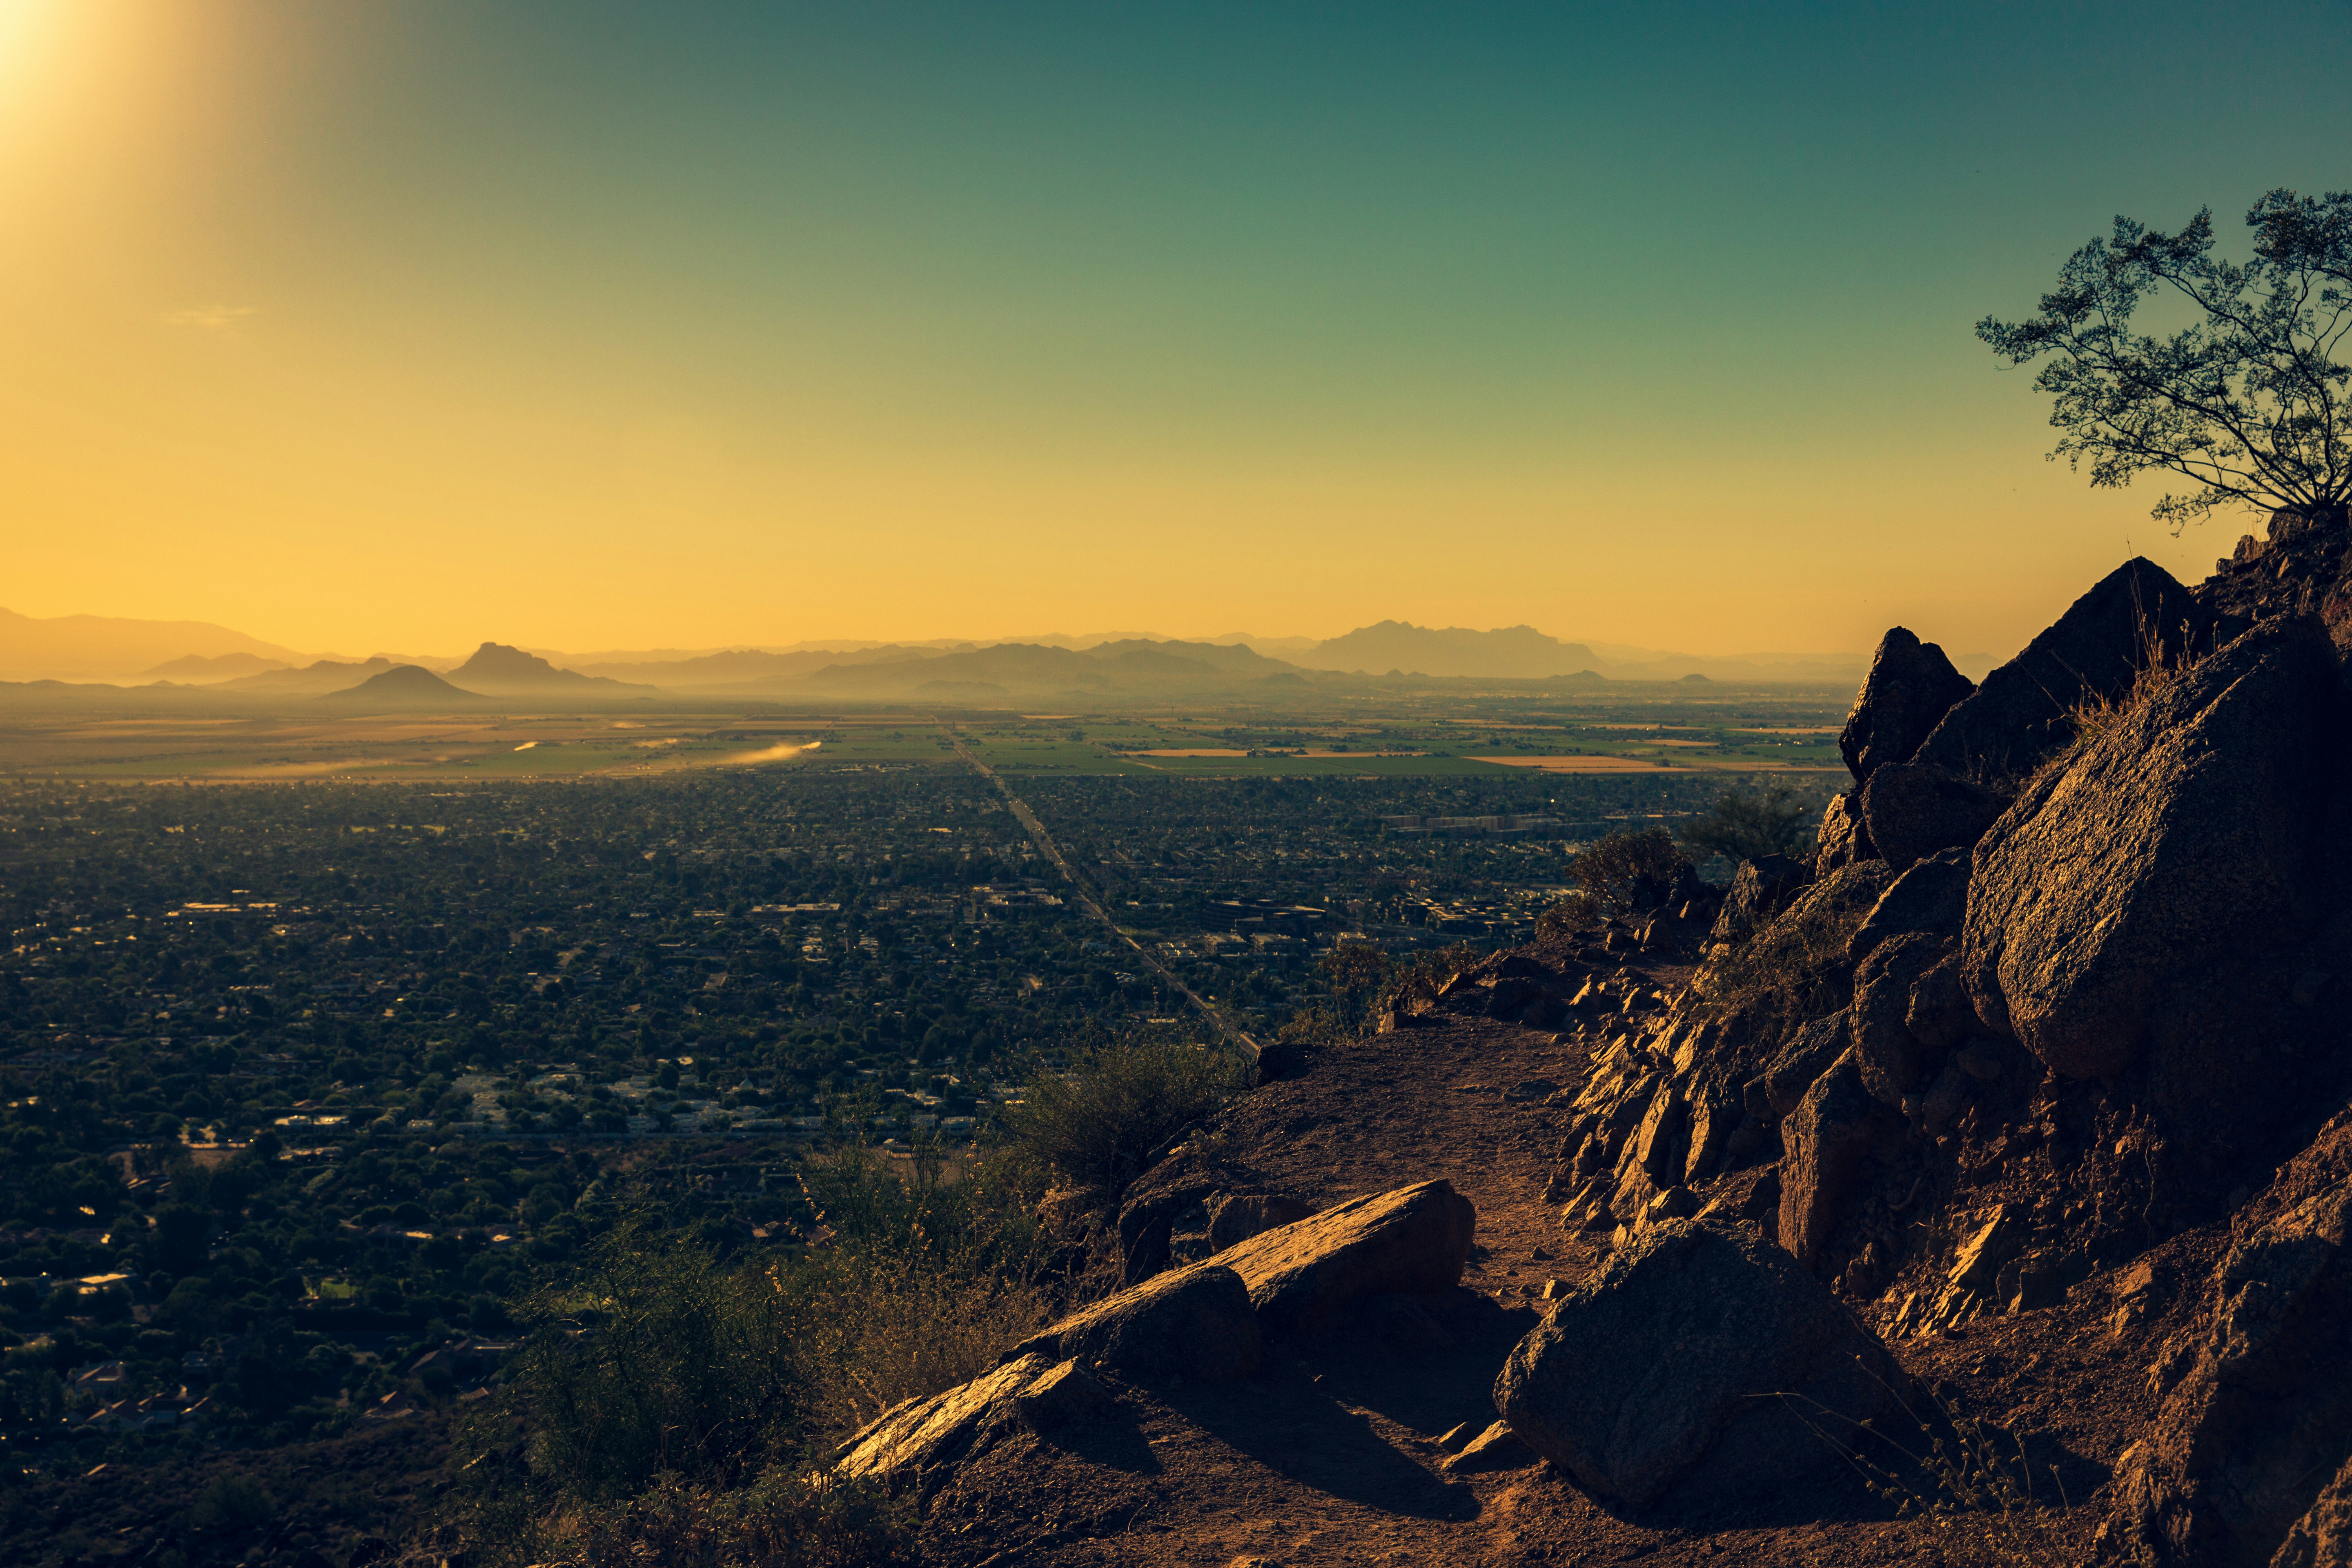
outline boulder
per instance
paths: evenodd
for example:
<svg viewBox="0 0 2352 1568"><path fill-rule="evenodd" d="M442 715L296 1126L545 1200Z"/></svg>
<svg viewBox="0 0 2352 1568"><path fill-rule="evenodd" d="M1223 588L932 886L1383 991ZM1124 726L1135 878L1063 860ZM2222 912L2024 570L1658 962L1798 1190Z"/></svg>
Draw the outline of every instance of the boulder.
<svg viewBox="0 0 2352 1568"><path fill-rule="evenodd" d="M2085 699L2118 700L2130 690L2152 655L2174 665L2200 642L2208 618L2191 594L2160 567L2137 557L2097 584L2013 659L1990 673L1974 693L1953 705L1910 760L1985 783L2023 777L2047 754L2071 740L2070 711Z"/></svg>
<svg viewBox="0 0 2352 1568"><path fill-rule="evenodd" d="M2342 1353L2347 1320L2352 1314L2352 1127L2338 1122L2288 1164L2231 1226L2232 1243L2212 1273L2195 1321L2154 1358L2170 1381L2154 1421L2116 1469L2113 1524L2144 1563L2244 1568L2276 1563L2339 1563L2344 1558L2311 1555L2324 1538L2344 1539L2339 1470L2352 1447L2352 1362Z"/></svg>
<svg viewBox="0 0 2352 1568"><path fill-rule="evenodd" d="M2271 1561L2271 1568L2338 1568L2352 1562L2352 1459L2347 1459L2319 1494L2305 1515L2293 1526Z"/></svg>
<svg viewBox="0 0 2352 1568"><path fill-rule="evenodd" d="M1858 962L1880 942L1898 934L1919 932L1957 939L1963 927L1970 868L1969 851L1955 847L1941 850L1916 861L1901 873L1873 907L1849 942L1848 954Z"/></svg>
<svg viewBox="0 0 2352 1568"><path fill-rule="evenodd" d="M1138 1378L1181 1377L1204 1381L1230 1381L1254 1373L1261 1358L1262 1331L1246 1286L1232 1268L1210 1263L1160 1275L1096 1303L1032 1336L1004 1353L1004 1361L1039 1354L1056 1360L1085 1357Z"/></svg>
<svg viewBox="0 0 2352 1568"><path fill-rule="evenodd" d="M1783 856L1769 855L1740 863L1719 910L1709 939L1717 942L1737 942L1772 917L1814 877L1812 865Z"/></svg>
<svg viewBox="0 0 2352 1568"><path fill-rule="evenodd" d="M2154 995L2176 970L2269 942L2307 921L2318 892L2316 867L2336 710L2333 648L2318 621L2300 616L2262 623L2124 715L2041 776L1976 847L1964 935L1964 977L1980 1018L2019 1039L2052 1069L2069 1077L2114 1076L2141 1052Z"/></svg>
<svg viewBox="0 0 2352 1568"><path fill-rule="evenodd" d="M1282 1195L1259 1194L1235 1194L1212 1198L1207 1205L1210 1220L1208 1238L1212 1252L1219 1251L1266 1231L1310 1216L1315 1211L1312 1205Z"/></svg>
<svg viewBox="0 0 2352 1568"><path fill-rule="evenodd" d="M1979 1026L1972 1004L1962 980L1959 956L1950 952L1917 979L1907 999L1903 1021L1906 1028L1932 1054L1948 1050L1973 1034Z"/></svg>
<svg viewBox="0 0 2352 1568"><path fill-rule="evenodd" d="M1252 1237L1217 1254L1215 1261L1241 1277L1265 1331L1283 1334L1314 1327L1361 1298L1380 1294L1426 1295L1458 1285L1471 1249L1476 1210L1443 1179L1357 1199Z"/></svg>
<svg viewBox="0 0 2352 1568"><path fill-rule="evenodd" d="M1971 847L2000 816L2004 801L1990 789L1932 765L1892 763L1878 769L1862 791L1861 807L1869 839L1887 864L1899 871L1943 849Z"/></svg>
<svg viewBox="0 0 2352 1568"><path fill-rule="evenodd" d="M1633 1238L1567 1292L1512 1352L1496 1384L1495 1405L1518 1439L1572 1475L1590 1492L1634 1510L1688 1502L1706 1507L1798 1488L1845 1466L1845 1457L1817 1433L1894 1413L1904 1378L1882 1346L1830 1293L1787 1256L1742 1226L1704 1220L1666 1222Z"/></svg>
<svg viewBox="0 0 2352 1568"><path fill-rule="evenodd" d="M1906 628L1893 627L1883 637L1839 739L1840 752L1857 783L1867 781L1881 765L1906 762L1950 707L1974 690L1973 684L1957 671L1937 644L1924 644Z"/></svg>
<svg viewBox="0 0 2352 1568"><path fill-rule="evenodd" d="M1895 938L1874 948L1856 971L1854 998L1849 1016L1855 1063L1864 1089L1882 1105L1897 1109L1937 1069L1942 1052L1932 1050L1909 1029L1908 1017L1915 990L1945 958L1944 939L1913 932Z"/></svg>
<svg viewBox="0 0 2352 1568"><path fill-rule="evenodd" d="M1875 857L1861 816L1859 789L1836 795L1825 809L1814 848L1814 863L1817 872L1823 875L1835 868L1869 860Z"/></svg>
<svg viewBox="0 0 2352 1568"><path fill-rule="evenodd" d="M1855 1052L1850 1049L1810 1088L1783 1124L1778 1234L1781 1247L1809 1270L1819 1263L1822 1251L1850 1202L1860 1164L1880 1138L1885 1113L1865 1087Z"/></svg>

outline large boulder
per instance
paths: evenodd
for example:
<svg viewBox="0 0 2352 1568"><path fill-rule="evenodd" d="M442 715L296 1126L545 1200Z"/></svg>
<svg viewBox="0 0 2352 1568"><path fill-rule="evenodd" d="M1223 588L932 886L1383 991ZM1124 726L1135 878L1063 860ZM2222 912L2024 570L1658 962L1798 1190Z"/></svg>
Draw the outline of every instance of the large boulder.
<svg viewBox="0 0 2352 1568"><path fill-rule="evenodd" d="M1284 1334L1317 1326L1363 1297L1386 1294L1422 1295L1445 1290L1458 1284L1469 1256L1475 1226L1475 1208L1442 1179L1358 1199L1251 1237L1216 1254L1215 1262L1239 1275L1265 1331Z"/></svg>
<svg viewBox="0 0 2352 1568"><path fill-rule="evenodd" d="M1891 763L1878 769L1863 790L1861 808L1869 839L1890 867L1901 870L1946 848L1971 847L2000 816L2005 801L1986 786L1931 765Z"/></svg>
<svg viewBox="0 0 2352 1568"><path fill-rule="evenodd" d="M2273 1184L2240 1214L2194 1322L2158 1350L2150 1374L2150 1386L2165 1395L2155 1419L2117 1468L2113 1520L2135 1560L2180 1568L2252 1568L2270 1563L2341 1563L2347 1557L2316 1555L2323 1541L2346 1542L2343 1457L2352 1449L2352 1360L2343 1353L2352 1302L2352 1126L2338 1122L2282 1170Z"/></svg>
<svg viewBox="0 0 2352 1568"><path fill-rule="evenodd" d="M1785 1490L1843 1468L1846 1459L1819 1432L1892 1414L1905 1380L1881 1344L1818 1281L1745 1226L1667 1220L1633 1238L1569 1291L1512 1352L1496 1384L1495 1405L1519 1439L1599 1496L1634 1510L1689 1503L1706 1507Z"/></svg>
<svg viewBox="0 0 2352 1568"><path fill-rule="evenodd" d="M951 1466L970 1457L1020 1419L1018 1400L1055 1367L1050 1357L1031 1353L1011 1360L976 1379L928 1397L901 1402L846 1440L835 1452L837 1471L845 1479L882 1479L896 1492L903 1481Z"/></svg>
<svg viewBox="0 0 2352 1568"><path fill-rule="evenodd" d="M1964 977L1980 1017L2015 1036L2048 1067L2068 1077L2113 1076L2136 1059L2147 1034L2152 1000L2175 971L2277 939L2305 925L2314 908L2326 780L2336 730L2336 667L2327 635L2313 617L2285 617L2260 625L2122 716L2040 777L1976 847L1964 936Z"/></svg>
<svg viewBox="0 0 2352 1568"><path fill-rule="evenodd" d="M1808 1270L1814 1268L1851 1199L1862 1163L1884 1135L1888 1116L1867 1089L1855 1052L1849 1049L1809 1088L1783 1124L1778 1234L1781 1247Z"/></svg>
<svg viewBox="0 0 2352 1568"><path fill-rule="evenodd" d="M1924 644L1905 627L1891 628L1882 639L1838 741L1841 753L1856 782L1866 782L1880 765L1906 762L1948 709L1975 689L1953 666L1937 644Z"/></svg>
<svg viewBox="0 0 2352 1568"><path fill-rule="evenodd" d="M1963 926L1971 866L1968 850L1949 847L1915 862L1890 885L1855 931L1848 946L1849 956L1859 960L1882 942L1897 935L1919 932L1957 939Z"/></svg>
<svg viewBox="0 0 2352 1568"><path fill-rule="evenodd" d="M1096 1303L1030 1337L1004 1354L1003 1361L1038 1353L1055 1360L1080 1358L1101 1363L1137 1378L1181 1377L1207 1381L1227 1381L1247 1376L1258 1369L1263 1334L1245 1283L1232 1268L1212 1263L1160 1275Z"/></svg>
<svg viewBox="0 0 2352 1568"><path fill-rule="evenodd" d="M2094 586L2013 659L1990 673L1974 693L1953 705L1910 759L1959 776L1991 784L2029 774L2042 757L2070 740L2072 710L2086 699L2117 700L2129 691L2152 657L2173 665L2196 645L2206 627L2206 615L2189 590L2154 563L2136 557Z"/></svg>

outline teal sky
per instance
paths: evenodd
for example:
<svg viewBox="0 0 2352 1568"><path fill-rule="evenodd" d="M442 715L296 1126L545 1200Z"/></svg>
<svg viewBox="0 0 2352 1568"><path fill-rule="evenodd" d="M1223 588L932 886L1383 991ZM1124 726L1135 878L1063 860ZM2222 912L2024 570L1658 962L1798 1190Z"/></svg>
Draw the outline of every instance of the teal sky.
<svg viewBox="0 0 2352 1568"><path fill-rule="evenodd" d="M136 4L0 0L0 199L14 209L0 349L36 372L0 395L0 500L34 536L7 603L21 612L204 616L302 647L460 647L485 637L576 647L1133 627L1330 635L1386 616L1707 650L1862 647L1894 618L1966 650L2006 654L2132 545L2193 580L2239 531L2219 523L2174 543L2146 518L2157 491L2097 494L2056 467L2030 373L2001 370L1969 331L1983 312L2027 313L2066 253L2122 211L2171 226L2210 202L2230 229L2263 189L2352 187L2352 7L2026 7L1101 6Z"/></svg>

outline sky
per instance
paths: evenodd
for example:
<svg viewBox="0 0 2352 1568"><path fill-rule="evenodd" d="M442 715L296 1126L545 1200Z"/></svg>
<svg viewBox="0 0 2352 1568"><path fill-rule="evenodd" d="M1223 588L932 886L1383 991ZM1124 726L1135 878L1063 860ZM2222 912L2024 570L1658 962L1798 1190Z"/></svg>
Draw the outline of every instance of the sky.
<svg viewBox="0 0 2352 1568"><path fill-rule="evenodd" d="M19 613L211 619L299 649L459 651L486 638L572 650L1096 630L1331 636L1384 617L1715 653L1864 650L1896 622L1958 651L2006 656L2131 552L2196 581L2254 520L2221 518L2175 539L2147 516L2160 486L2105 492L2050 461L2045 401L1972 338L1979 317L2028 315L2067 253L2124 212L2168 228L2210 204L2231 239L2263 190L2352 187L2352 5L615 5L589 0L0 0L0 604Z"/></svg>

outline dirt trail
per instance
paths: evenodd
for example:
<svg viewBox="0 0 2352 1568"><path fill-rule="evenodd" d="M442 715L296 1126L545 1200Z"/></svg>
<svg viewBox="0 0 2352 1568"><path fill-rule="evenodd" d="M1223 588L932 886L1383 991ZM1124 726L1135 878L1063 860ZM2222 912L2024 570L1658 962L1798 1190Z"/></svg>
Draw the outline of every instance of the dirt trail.
<svg viewBox="0 0 2352 1568"><path fill-rule="evenodd" d="M1604 1023L1581 1037L1439 1011L1403 1028L1324 1051L1303 1079L1263 1087L1239 1104L1207 1142L1209 1157L1235 1185L1327 1205L1434 1177L1446 1178L1478 1208L1476 1243L1462 1289L1429 1305L1448 1343L1364 1321L1271 1346L1262 1373L1240 1384L1168 1388L1120 1384L1121 1415L1052 1438L1018 1436L967 1465L932 1503L923 1529L926 1560L961 1568L1033 1564L1580 1563L1841 1565L1973 1562L1998 1525L1904 1521L1856 1482L1784 1500L1770 1517L1623 1519L1601 1507L1546 1464L1451 1475L1437 1439L1456 1425L1493 1422L1492 1382L1510 1347L1539 1320L1546 1280L1579 1279L1600 1254L1563 1234L1544 1191L1592 1045L1611 1032ZM2080 1562L2103 1509L2105 1470L2147 1415L2141 1367L2086 1310L2057 1309L1894 1346L1905 1365L1960 1408L2011 1416L2042 1465L2060 1460L2074 1510L2042 1521L2068 1542L2040 1561ZM1538 952L1549 969L1574 980L1585 967L1562 952ZM1685 972L1664 969L1644 977L1670 990Z"/></svg>

